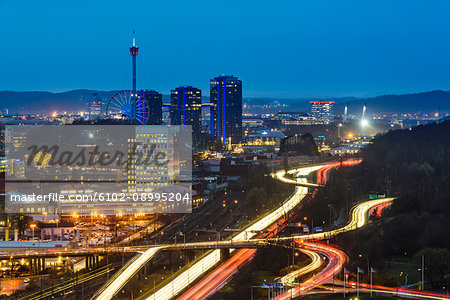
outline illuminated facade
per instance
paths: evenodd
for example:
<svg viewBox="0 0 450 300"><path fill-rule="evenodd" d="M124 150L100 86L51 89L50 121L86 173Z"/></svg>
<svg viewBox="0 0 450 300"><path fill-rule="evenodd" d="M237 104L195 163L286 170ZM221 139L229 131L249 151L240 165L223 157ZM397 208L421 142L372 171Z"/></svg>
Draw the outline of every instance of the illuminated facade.
<svg viewBox="0 0 450 300"><path fill-rule="evenodd" d="M192 135L199 136L201 132L202 112L202 101L201 90L197 88L190 86L184 87L179 87L171 91L171 102L170 113L171 125L192 125Z"/></svg>
<svg viewBox="0 0 450 300"><path fill-rule="evenodd" d="M288 125L286 126L293 125L297 126L300 125L313 125L315 122L314 118L310 116L301 116L297 118L284 118L281 120L283 125Z"/></svg>
<svg viewBox="0 0 450 300"><path fill-rule="evenodd" d="M316 136L315 135L314 140L318 148L318 151L321 152L326 152L330 150L330 146L326 143L326 137L321 135L320 136Z"/></svg>
<svg viewBox="0 0 450 300"><path fill-rule="evenodd" d="M268 148L272 148L277 151L280 149L280 144L282 139L286 137L284 133L278 130L261 130L250 134L246 138L246 142L245 146L248 148L261 149Z"/></svg>
<svg viewBox="0 0 450 300"><path fill-rule="evenodd" d="M211 108L211 124L210 126L213 136L217 137L221 140L223 144L239 144L242 140L242 81L236 77L223 75L223 76L216 77L210 81L210 100L212 105Z"/></svg>
<svg viewBox="0 0 450 300"><path fill-rule="evenodd" d="M333 148L329 150L330 154L334 156L337 155L341 156L342 155L346 155L359 153L362 147L366 146L362 144L348 144L335 148Z"/></svg>
<svg viewBox="0 0 450 300"><path fill-rule="evenodd" d="M262 119L258 118L244 118L242 121L242 123L244 127L249 126L262 126L264 125L264 121Z"/></svg>
<svg viewBox="0 0 450 300"><path fill-rule="evenodd" d="M316 124L329 124L331 121L333 117L333 107L335 102L333 101L310 101L311 109L311 116L314 120L315 125Z"/></svg>
<svg viewBox="0 0 450 300"><path fill-rule="evenodd" d="M373 143L374 136L359 136L350 140L346 140L347 143L341 146L336 148L330 149L330 154L335 155L339 155L354 154L359 153L362 148L372 143Z"/></svg>
<svg viewBox="0 0 450 300"><path fill-rule="evenodd" d="M128 168L127 172L128 188L129 190L141 192L150 189L158 187L167 186L173 182L174 175L171 171L169 164L164 164L160 166L153 164L148 165L142 164L136 164L137 156L142 155L141 157L149 157L151 151L164 153L168 157L173 157L173 145L171 148L168 142L170 138L168 130L168 127L162 126L152 127L151 129L145 126L138 126L136 129L136 138L128 140L128 147L129 159L132 163ZM154 149L145 147L148 145L155 145Z"/></svg>

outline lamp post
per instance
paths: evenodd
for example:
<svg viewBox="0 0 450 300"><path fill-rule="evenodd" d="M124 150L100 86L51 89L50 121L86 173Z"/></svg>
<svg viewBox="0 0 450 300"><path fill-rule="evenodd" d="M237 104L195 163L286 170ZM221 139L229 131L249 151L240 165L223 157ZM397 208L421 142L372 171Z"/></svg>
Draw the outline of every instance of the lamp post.
<svg viewBox="0 0 450 300"><path fill-rule="evenodd" d="M333 204L330 204L328 205L329 209L329 224L331 230L332 227L332 210Z"/></svg>
<svg viewBox="0 0 450 300"><path fill-rule="evenodd" d="M177 235L183 236L184 244L184 249L186 246L186 237L184 233L182 232L178 232Z"/></svg>
<svg viewBox="0 0 450 300"><path fill-rule="evenodd" d="M422 272L421 276L422 274L421 279L422 283L421 284L421 289L424 290L424 272L425 268L424 261L424 255L422 255L422 266L421 270Z"/></svg>
<svg viewBox="0 0 450 300"><path fill-rule="evenodd" d="M34 233L36 226L36 224L30 224L30 228L32 229L32 239L34 239Z"/></svg>

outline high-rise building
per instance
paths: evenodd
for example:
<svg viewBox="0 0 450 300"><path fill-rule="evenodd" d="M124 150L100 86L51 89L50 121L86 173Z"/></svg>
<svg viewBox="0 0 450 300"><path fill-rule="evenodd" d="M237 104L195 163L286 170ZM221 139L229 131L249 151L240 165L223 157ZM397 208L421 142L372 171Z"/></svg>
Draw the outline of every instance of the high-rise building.
<svg viewBox="0 0 450 300"><path fill-rule="evenodd" d="M313 117L315 125L316 124L329 124L331 121L333 117L333 107L335 102L333 101L310 101L311 109L311 116Z"/></svg>
<svg viewBox="0 0 450 300"><path fill-rule="evenodd" d="M200 89L190 86L181 86L171 91L171 98L170 117L172 125L191 125L193 135L198 137L200 135L201 131L202 102L201 91Z"/></svg>
<svg viewBox="0 0 450 300"><path fill-rule="evenodd" d="M239 144L242 140L242 81L237 78L238 77L222 75L223 76L216 77L210 81L211 120L211 131L214 136L220 138L223 144Z"/></svg>
<svg viewBox="0 0 450 300"><path fill-rule="evenodd" d="M138 93L140 97L143 97L143 99L146 104L146 106L148 110L148 119L146 124L151 125L161 125L162 123L162 94L159 93L153 90L142 90L138 92Z"/></svg>
<svg viewBox="0 0 450 300"><path fill-rule="evenodd" d="M166 186L173 184L173 176L172 171L173 167L169 164L154 165L136 164L137 156L143 155L143 157L147 157L152 150L155 153L165 153L166 157L173 157L173 145L168 142L174 139L170 134L171 130L166 126L153 126L150 128L147 126L137 126L135 129L136 133L136 137L128 143L129 156L131 163L128 167L127 175L128 187L130 190L136 189L136 191L143 191L147 188ZM146 147L149 145L154 145L156 148Z"/></svg>
<svg viewBox="0 0 450 300"><path fill-rule="evenodd" d="M101 97L97 95L99 94L94 93L93 95L93 99L89 104L89 119L91 120L100 118L102 113L102 106Z"/></svg>

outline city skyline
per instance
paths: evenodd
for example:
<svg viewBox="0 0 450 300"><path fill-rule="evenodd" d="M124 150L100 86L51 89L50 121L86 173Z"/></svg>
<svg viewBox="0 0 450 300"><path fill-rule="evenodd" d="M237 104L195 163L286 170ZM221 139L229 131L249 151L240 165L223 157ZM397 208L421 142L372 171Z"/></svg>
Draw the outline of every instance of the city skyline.
<svg viewBox="0 0 450 300"><path fill-rule="evenodd" d="M397 299L450 300L450 197L450 32L450 1L387 0L247 1L79 1L75 3L56 1L0 1L0 30L4 43L0 50L0 208L0 299L110 300L295 299L393 300Z"/></svg>
<svg viewBox="0 0 450 300"><path fill-rule="evenodd" d="M201 3L197 6L179 3L173 11L168 4L144 4L138 1L126 7L115 2L90 4L82 3L77 8L49 2L39 4L39 9L46 9L46 19L37 13L33 3L23 7L14 7L11 1L0 3L4 39L15 48L4 47L0 54L10 59L4 61L0 90L28 91L33 90L63 91L82 88L101 90L116 90L129 89L129 58L125 54L130 45L132 30L136 29L136 41L140 49L137 74L139 89L153 89L168 95L173 86L191 85L207 91L209 78L222 74L236 74L246 83L243 97L324 97L355 96L362 97L386 94L400 94L430 90L450 90L450 76L447 71L450 62L447 55L450 45L447 38L449 25L444 13L449 3L437 2L430 4L405 2L365 4L354 1L338 4L326 2L312 4L292 3L274 6L252 3L232 3L228 6L212 6ZM133 10L147 10L155 12L150 20L133 17ZM226 29L217 34L217 24L226 24ZM324 22L317 22L319 12ZM178 65L184 65L182 72Z"/></svg>

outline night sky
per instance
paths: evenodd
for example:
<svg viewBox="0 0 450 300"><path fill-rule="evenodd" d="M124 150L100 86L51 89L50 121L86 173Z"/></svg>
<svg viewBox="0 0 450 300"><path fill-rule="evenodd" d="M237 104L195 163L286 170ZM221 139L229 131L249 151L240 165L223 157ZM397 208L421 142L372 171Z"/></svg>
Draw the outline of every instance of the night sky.
<svg viewBox="0 0 450 300"><path fill-rule="evenodd" d="M140 48L138 59L138 88L151 88L166 94L177 85L191 85L209 91L209 79L221 74L233 74L243 80L244 96L292 97L329 96L370 96L389 93L406 93L437 89L450 90L450 1L362 1L167 1L26 1L0 0L0 30L2 42L0 49L0 90L30 91L35 90L61 91L83 88L103 90L131 89L131 58L129 54L133 28Z"/></svg>

